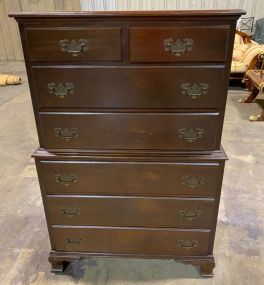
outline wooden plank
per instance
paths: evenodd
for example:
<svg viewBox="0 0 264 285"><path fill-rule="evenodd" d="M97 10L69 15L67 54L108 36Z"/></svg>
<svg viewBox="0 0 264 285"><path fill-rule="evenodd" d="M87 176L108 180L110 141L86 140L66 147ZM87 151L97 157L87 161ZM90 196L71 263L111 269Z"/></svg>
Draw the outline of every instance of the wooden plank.
<svg viewBox="0 0 264 285"><path fill-rule="evenodd" d="M21 6L23 12L29 12L33 11L38 12L50 11L54 11L55 9L55 1L53 0L48 0L42 1L44 0L39 1L25 0L20 0Z"/></svg>
<svg viewBox="0 0 264 285"><path fill-rule="evenodd" d="M6 9L5 2L4 1L0 1L0 19L1 37L2 37L1 44L2 45L4 50L5 50L5 56L2 60L13 61L15 60L15 56L12 43L10 31L10 27Z"/></svg>
<svg viewBox="0 0 264 285"><path fill-rule="evenodd" d="M62 0L54 0L54 6L56 11L64 11L64 1Z"/></svg>
<svg viewBox="0 0 264 285"><path fill-rule="evenodd" d="M78 0L64 0L64 10L67 11L79 11L81 10L80 1Z"/></svg>
<svg viewBox="0 0 264 285"><path fill-rule="evenodd" d="M10 38L14 54L14 60L17 61L22 61L24 60L20 38L19 32L18 25L14 19L9 17L7 18L8 22L8 26ZM6 12L7 14L11 12L17 12L21 11L21 5L19 0L14 0L12 1L5 1ZM8 49L11 47L7 46Z"/></svg>
<svg viewBox="0 0 264 285"><path fill-rule="evenodd" d="M6 61L7 59L5 50L4 45L2 30L1 25L0 26L0 61L3 62L1 61Z"/></svg>

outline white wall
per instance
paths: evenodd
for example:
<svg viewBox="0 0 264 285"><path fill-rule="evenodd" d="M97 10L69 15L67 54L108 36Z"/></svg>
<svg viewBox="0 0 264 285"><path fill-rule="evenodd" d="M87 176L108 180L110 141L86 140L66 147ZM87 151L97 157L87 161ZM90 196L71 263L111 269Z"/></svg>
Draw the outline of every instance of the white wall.
<svg viewBox="0 0 264 285"><path fill-rule="evenodd" d="M255 16L256 18L260 18L264 17L264 0L81 0L81 6L82 10L142 10L146 9L150 10L177 9L222 9L241 8L247 11L247 16Z"/></svg>

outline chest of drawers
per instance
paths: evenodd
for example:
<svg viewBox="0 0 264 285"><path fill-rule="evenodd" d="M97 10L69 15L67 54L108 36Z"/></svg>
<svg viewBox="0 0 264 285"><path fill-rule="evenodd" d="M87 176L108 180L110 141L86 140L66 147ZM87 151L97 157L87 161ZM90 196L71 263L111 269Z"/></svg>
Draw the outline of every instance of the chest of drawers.
<svg viewBox="0 0 264 285"><path fill-rule="evenodd" d="M221 146L221 138L230 66L236 21L243 11L237 10L221 10L217 11L113 12L56 13L38 14L13 14L19 25L40 145L39 149L34 153L44 205L52 249L49 257L53 272L62 271L67 263L80 257L99 256L117 256L147 258L167 258L184 261L200 267L201 276L211 276L214 267L213 246L224 166L226 156Z"/></svg>

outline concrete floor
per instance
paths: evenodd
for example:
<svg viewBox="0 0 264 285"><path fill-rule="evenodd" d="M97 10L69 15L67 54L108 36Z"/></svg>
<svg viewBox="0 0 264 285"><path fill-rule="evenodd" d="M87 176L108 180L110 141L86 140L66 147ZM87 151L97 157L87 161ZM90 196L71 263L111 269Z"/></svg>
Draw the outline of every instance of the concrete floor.
<svg viewBox="0 0 264 285"><path fill-rule="evenodd" d="M50 265L47 260L50 248L44 214L34 162L30 157L33 150L37 148L38 144L35 126L24 65L20 63L0 64L0 72L17 72L23 79L23 84L19 86L0 87L0 191L1 195L0 206L0 284L125 284L190 284L194 285L203 284L235 285L240 284L264 284L264 212L263 208L264 192L264 177L263 173L264 161L264 122L251 123L247 119L249 115L258 113L261 109L259 104L264 101L260 100L253 104L239 104L238 99L248 94L243 91L230 91L228 97L227 108L222 143L230 159L227 163L224 177L221 202L214 251L216 266L213 279L201 279L195 267L167 260L147 260L100 258L84 259L72 264L63 275L55 275L50 273Z"/></svg>

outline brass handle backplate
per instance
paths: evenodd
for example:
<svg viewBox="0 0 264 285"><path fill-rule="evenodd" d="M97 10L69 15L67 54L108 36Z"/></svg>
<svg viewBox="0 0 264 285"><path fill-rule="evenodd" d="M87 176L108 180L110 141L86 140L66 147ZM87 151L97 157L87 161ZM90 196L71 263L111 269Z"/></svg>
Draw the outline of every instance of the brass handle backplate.
<svg viewBox="0 0 264 285"><path fill-rule="evenodd" d="M65 40L60 40L60 46L62 51L70 54L74 57L76 57L82 53L83 52L88 50L88 43L87 39L72 40L64 39Z"/></svg>
<svg viewBox="0 0 264 285"><path fill-rule="evenodd" d="M193 128L189 129L183 128L178 130L178 134L179 138L182 138L188 141L189 142L193 142L198 139L200 139L204 137L204 130L200 128L192 129Z"/></svg>
<svg viewBox="0 0 264 285"><path fill-rule="evenodd" d="M56 176L55 174L55 179L57 183L63 184L64 186L68 186L73 183L76 183L77 181L77 176L75 175L71 175L63 174L65 175L58 174Z"/></svg>
<svg viewBox="0 0 264 285"><path fill-rule="evenodd" d="M58 137L65 140L70 140L78 137L79 133L78 135L78 129L76 128L55 128L54 130L57 137Z"/></svg>
<svg viewBox="0 0 264 285"><path fill-rule="evenodd" d="M210 86L206 83L194 84L191 85L190 83L183 83L185 84L181 84L181 86L182 94L187 96L188 98L193 99L197 99L201 97L201 95L206 95L209 87Z"/></svg>
<svg viewBox="0 0 264 285"><path fill-rule="evenodd" d="M191 221L199 217L201 213L201 211L197 210L191 211L193 210L180 210L179 213L179 217L189 221Z"/></svg>
<svg viewBox="0 0 264 285"><path fill-rule="evenodd" d="M203 177L187 176L183 176L185 177L181 177L181 184L187 187L192 189L201 187L202 186L205 184L205 178Z"/></svg>
<svg viewBox="0 0 264 285"><path fill-rule="evenodd" d="M84 241L80 238L76 238L78 239L72 238L66 238L65 241L70 244L80 244Z"/></svg>
<svg viewBox="0 0 264 285"><path fill-rule="evenodd" d="M60 98L64 98L69 95L72 94L73 94L74 90L73 91L74 86L73 83L59 83L57 84L53 82L52 83L48 83L47 88L48 86L49 93L52 95L54 95Z"/></svg>
<svg viewBox="0 0 264 285"><path fill-rule="evenodd" d="M192 50L193 40L188 38L184 38L183 40L179 39L178 39L175 41L171 38L164 40L164 50L171 53L176 56L180 56L184 54L185 52L190 51Z"/></svg>
<svg viewBox="0 0 264 285"><path fill-rule="evenodd" d="M187 249L185 250L191 249L197 247L198 247L198 241L196 240L179 240L178 243L178 247L180 248Z"/></svg>
<svg viewBox="0 0 264 285"><path fill-rule="evenodd" d="M78 208L61 208L60 210L61 214L62 214L69 217L73 217L79 215L80 215L80 209Z"/></svg>

